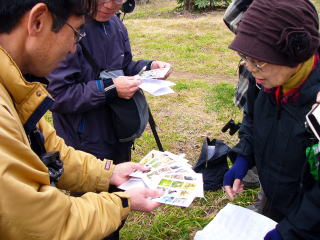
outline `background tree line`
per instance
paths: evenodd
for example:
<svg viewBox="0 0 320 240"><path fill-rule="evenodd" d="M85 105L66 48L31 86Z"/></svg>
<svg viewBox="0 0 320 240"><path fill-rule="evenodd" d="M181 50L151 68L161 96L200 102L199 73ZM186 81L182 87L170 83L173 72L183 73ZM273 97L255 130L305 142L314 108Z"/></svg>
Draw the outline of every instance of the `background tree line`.
<svg viewBox="0 0 320 240"><path fill-rule="evenodd" d="M227 8L230 3L233 0L176 0L180 7L187 11L191 12L194 11L200 11L217 9L222 8ZM150 0L137 0L135 1L139 4L145 4L149 3Z"/></svg>

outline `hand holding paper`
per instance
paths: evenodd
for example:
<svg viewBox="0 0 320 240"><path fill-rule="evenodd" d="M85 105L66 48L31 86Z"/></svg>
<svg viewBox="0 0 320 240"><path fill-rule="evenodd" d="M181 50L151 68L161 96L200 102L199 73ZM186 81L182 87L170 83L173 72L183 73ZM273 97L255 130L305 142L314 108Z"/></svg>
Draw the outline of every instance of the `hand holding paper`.
<svg viewBox="0 0 320 240"><path fill-rule="evenodd" d="M142 82L139 86L142 90L146 91L155 96L158 96L175 92L169 87L175 85L173 82L165 80L158 80L161 79L165 79L168 74L171 70L171 68L158 68L151 70L147 71L143 71L138 74L138 80L139 78Z"/></svg>
<svg viewBox="0 0 320 240"><path fill-rule="evenodd" d="M151 69L153 70L154 69L169 68L169 70L163 78L160 79L164 80L171 74L172 70L171 65L168 63L160 61L153 61L151 65Z"/></svg>
<svg viewBox="0 0 320 240"><path fill-rule="evenodd" d="M164 193L160 190L154 190L146 188L133 188L126 191L126 192L130 197L131 206L131 210L147 212L150 212L161 205L161 204L151 200L149 199L159 197Z"/></svg>
<svg viewBox="0 0 320 240"><path fill-rule="evenodd" d="M150 189L154 189L163 190L164 194L163 196L152 199L157 202L179 206L187 207L191 204L195 197L204 197L202 174L198 174L193 171L190 164L188 164L186 159L181 156L173 154L169 152L161 152L153 150L147 154L140 162L149 168L149 171L136 171L129 175L133 178L118 187L126 191L137 187L147 187Z"/></svg>

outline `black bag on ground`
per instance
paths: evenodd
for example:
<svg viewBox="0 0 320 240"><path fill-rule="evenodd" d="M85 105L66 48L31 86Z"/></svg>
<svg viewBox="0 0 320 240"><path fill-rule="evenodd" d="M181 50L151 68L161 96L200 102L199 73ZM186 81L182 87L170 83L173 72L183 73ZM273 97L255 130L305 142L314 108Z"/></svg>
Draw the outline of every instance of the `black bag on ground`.
<svg viewBox="0 0 320 240"><path fill-rule="evenodd" d="M215 191L221 188L223 184L223 179L225 172L229 169L227 161L227 156L230 149L225 143L219 140L206 138L202 146L201 152L197 162L196 163L193 168L195 172L203 174L204 190L207 191Z"/></svg>

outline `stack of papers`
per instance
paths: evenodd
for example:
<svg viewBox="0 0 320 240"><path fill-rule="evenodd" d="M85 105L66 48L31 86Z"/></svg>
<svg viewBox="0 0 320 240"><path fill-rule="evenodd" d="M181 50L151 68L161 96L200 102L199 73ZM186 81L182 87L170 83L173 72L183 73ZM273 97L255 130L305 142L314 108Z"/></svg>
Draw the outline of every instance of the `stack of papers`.
<svg viewBox="0 0 320 240"><path fill-rule="evenodd" d="M158 96L175 92L169 87L175 85L173 82L165 80L158 80L160 79L164 79L167 74L170 70L170 68L161 68L159 69L155 69L147 71L145 71L138 75L138 78L143 81L142 82L139 86L142 90L146 91L155 96Z"/></svg>
<svg viewBox="0 0 320 240"><path fill-rule="evenodd" d="M121 189L126 190L136 187L147 187L151 189L160 189L164 191L164 195L158 198L152 200L162 203L179 206L187 207L191 204L195 197L204 197L202 174L195 173L192 169L192 167L184 157L168 152L162 152L153 150L147 154L140 162L151 169L147 172L136 171L130 175L131 177L127 182L118 187Z"/></svg>
<svg viewBox="0 0 320 240"><path fill-rule="evenodd" d="M227 204L203 230L196 233L194 240L257 240L263 240L265 235L271 230L274 229L277 223L271 219L257 213L251 210L235 205L231 204Z"/></svg>

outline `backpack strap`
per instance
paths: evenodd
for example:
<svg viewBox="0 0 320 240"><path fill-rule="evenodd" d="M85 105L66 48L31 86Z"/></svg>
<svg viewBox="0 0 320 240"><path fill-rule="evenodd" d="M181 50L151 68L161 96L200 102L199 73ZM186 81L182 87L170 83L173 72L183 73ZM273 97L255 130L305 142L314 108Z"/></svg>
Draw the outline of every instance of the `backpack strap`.
<svg viewBox="0 0 320 240"><path fill-rule="evenodd" d="M50 184L55 187L61 176L64 172L64 168L63 163L60 158L60 153L56 151L54 152L47 152L45 148L44 137L38 127L36 127L28 134L27 135L32 149L38 156L48 169L48 171L50 179Z"/></svg>
<svg viewBox="0 0 320 240"><path fill-rule="evenodd" d="M149 124L151 128L153 134L158 147L159 151L162 151L163 153L164 150L159 137L156 129L156 124L154 120L153 116L149 107L148 106L149 118Z"/></svg>
<svg viewBox="0 0 320 240"><path fill-rule="evenodd" d="M82 49L82 51L85 57L91 66L96 76L100 76L99 75L101 69L98 65L94 58L91 55L87 49L81 41L79 43Z"/></svg>

